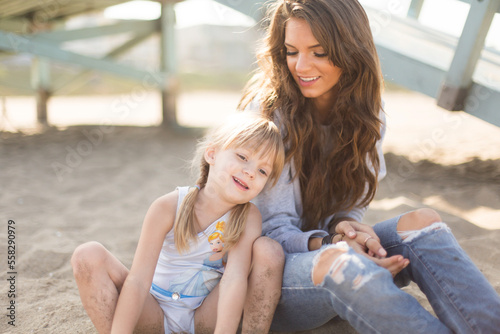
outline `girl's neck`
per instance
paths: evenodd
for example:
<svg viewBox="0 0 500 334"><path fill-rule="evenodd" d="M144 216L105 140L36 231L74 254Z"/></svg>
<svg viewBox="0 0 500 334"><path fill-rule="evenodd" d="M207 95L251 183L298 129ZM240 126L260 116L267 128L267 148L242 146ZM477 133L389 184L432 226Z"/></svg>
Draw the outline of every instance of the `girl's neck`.
<svg viewBox="0 0 500 334"><path fill-rule="evenodd" d="M236 206L234 203L229 203L220 198L216 194L207 192L206 188L202 188L199 193L196 199L195 206L195 211L201 231L197 231L199 232L204 231L211 223L220 218L226 213Z"/></svg>

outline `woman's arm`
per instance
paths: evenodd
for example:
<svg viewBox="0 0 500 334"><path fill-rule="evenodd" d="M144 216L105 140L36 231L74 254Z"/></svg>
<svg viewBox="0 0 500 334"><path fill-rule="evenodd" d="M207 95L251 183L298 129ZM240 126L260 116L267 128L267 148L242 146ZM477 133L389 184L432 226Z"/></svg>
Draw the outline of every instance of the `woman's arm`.
<svg viewBox="0 0 500 334"><path fill-rule="evenodd" d="M142 312L143 306L150 288L161 248L166 234L172 229L175 217L178 195L177 190L160 198L153 202L145 217L140 237L131 269L125 281L120 293L113 320L111 333L123 334L124 333L132 333Z"/></svg>
<svg viewBox="0 0 500 334"><path fill-rule="evenodd" d="M282 246L285 252L289 253L306 252L310 250L308 244L310 238L319 238L327 235L326 231L318 230L312 230L304 233L300 228L302 223L300 215L296 208L301 206L300 193L300 187L298 183L298 179L291 181L291 176L293 172L291 165L287 164L284 168L276 185L272 187L268 184L260 194L252 202L256 204L262 215L262 224L263 234L279 242Z"/></svg>
<svg viewBox="0 0 500 334"><path fill-rule="evenodd" d="M239 325L242 314L247 291L247 283L250 270L252 249L254 241L261 235L261 216L256 206L252 204L249 212L245 229L237 244L229 251L227 264L224 273L220 282L220 287L217 314L217 319L215 333L220 333L224 334L231 333L236 333Z"/></svg>

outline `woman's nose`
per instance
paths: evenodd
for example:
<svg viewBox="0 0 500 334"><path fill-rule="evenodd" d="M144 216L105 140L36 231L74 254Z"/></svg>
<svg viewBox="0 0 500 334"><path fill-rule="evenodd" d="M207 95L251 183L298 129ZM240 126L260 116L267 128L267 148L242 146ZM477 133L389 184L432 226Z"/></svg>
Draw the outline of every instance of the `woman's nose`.
<svg viewBox="0 0 500 334"><path fill-rule="evenodd" d="M309 69L310 65L310 61L309 61L307 56L302 54L303 55L299 54L297 56L297 60L295 66L296 72L299 73L303 73L307 71Z"/></svg>

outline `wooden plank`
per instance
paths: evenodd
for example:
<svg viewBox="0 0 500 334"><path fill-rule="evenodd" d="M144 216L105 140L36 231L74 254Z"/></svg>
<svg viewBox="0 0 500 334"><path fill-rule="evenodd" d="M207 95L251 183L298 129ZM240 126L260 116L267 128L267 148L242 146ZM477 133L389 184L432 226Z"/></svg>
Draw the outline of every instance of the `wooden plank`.
<svg viewBox="0 0 500 334"><path fill-rule="evenodd" d="M435 32L419 25L416 21L394 17L381 19L374 10L368 9L369 16L375 25L376 32L374 36L385 80L424 94L433 98L437 98L453 58L455 49L459 41L445 34ZM500 65L500 56L497 51L485 49L479 59L472 77L473 83L465 101L464 111L490 123L500 126L500 115L499 111L500 99L500 83L498 76Z"/></svg>
<svg viewBox="0 0 500 334"><path fill-rule="evenodd" d="M31 0L15 1L10 0L0 2L0 17L3 18L27 16L32 17L35 21L46 22L58 18L77 14L81 14L90 11L97 10L128 1L126 0L102 0L98 1L78 0L64 0L66 1L58 0Z"/></svg>
<svg viewBox="0 0 500 334"><path fill-rule="evenodd" d="M267 2L263 0L242 0L238 1L232 0L213 0L228 7L238 11L246 15L251 17L258 22L264 18L265 14L265 10L264 5Z"/></svg>
<svg viewBox="0 0 500 334"><path fill-rule="evenodd" d="M156 73L127 66L103 59L97 59L61 49L56 45L52 43L44 43L37 41L33 41L23 36L11 33L0 32L0 49L18 52L25 52L44 57L54 60L81 66L85 68L101 71L129 78L140 82L152 78L157 81L160 87L168 88L168 76L164 73Z"/></svg>
<svg viewBox="0 0 500 334"><path fill-rule="evenodd" d="M381 63L385 81L394 83L415 91L417 91L433 98L437 97L440 86L445 76L446 71L437 67L409 56L402 54L395 50L379 45L376 46Z"/></svg>
<svg viewBox="0 0 500 334"><path fill-rule="evenodd" d="M446 34L421 25L414 20L401 18L396 16L384 16L374 9L366 8L367 13L371 22L373 32L376 45L392 51L403 56L403 59L408 58L427 64L432 67L440 70L445 74L448 70L452 62L458 42L458 38ZM499 73L500 63L500 53L492 49L484 49L478 62L473 77L474 81L494 88L500 90L500 81L488 79L494 73ZM392 59L397 63L388 63L387 67L396 67L396 71L401 70L404 66L405 60L400 66L397 59ZM421 92L420 87L411 87L410 85L409 89L416 89ZM436 97L436 93L429 96Z"/></svg>
<svg viewBox="0 0 500 334"><path fill-rule="evenodd" d="M58 82L54 84L54 93L61 94L66 94L83 85L90 80L93 74L93 70L84 70L77 74L72 77L70 81ZM106 54L104 58L114 58L118 56L131 49L143 41L151 35L151 33L145 33L136 36L123 44L115 48Z"/></svg>
<svg viewBox="0 0 500 334"><path fill-rule="evenodd" d="M476 1L478 0L459 0L457 0L465 3L471 4L471 2ZM500 13L500 8L497 8L496 11L498 13ZM479 1L483 1L481 0L479 0Z"/></svg>
<svg viewBox="0 0 500 334"><path fill-rule="evenodd" d="M152 33L159 30L159 20L145 21L134 21L130 20L128 21L120 22L116 24L83 28L79 29L54 31L34 34L32 40L47 40L56 43L61 43L63 42L77 40L93 38L116 34L131 32L142 35L148 33Z"/></svg>

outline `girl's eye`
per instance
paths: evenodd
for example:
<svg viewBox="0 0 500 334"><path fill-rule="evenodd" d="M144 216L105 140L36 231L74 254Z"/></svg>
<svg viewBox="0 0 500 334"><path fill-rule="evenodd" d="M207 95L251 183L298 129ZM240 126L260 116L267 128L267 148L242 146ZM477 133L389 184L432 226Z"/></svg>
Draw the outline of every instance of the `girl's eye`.
<svg viewBox="0 0 500 334"><path fill-rule="evenodd" d="M259 171L262 175L267 176L267 172L264 170L263 169L259 169Z"/></svg>
<svg viewBox="0 0 500 334"><path fill-rule="evenodd" d="M246 161L247 160L245 156L240 154L237 154L238 158L239 158L244 161Z"/></svg>

